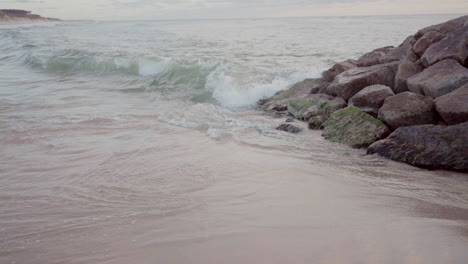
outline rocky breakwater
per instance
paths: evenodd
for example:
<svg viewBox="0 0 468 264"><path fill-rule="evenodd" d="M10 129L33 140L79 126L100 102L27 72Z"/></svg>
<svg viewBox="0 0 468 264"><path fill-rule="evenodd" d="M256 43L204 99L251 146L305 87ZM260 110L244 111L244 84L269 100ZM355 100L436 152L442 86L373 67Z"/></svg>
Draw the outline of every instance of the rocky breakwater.
<svg viewBox="0 0 468 264"><path fill-rule="evenodd" d="M378 154L385 157L417 166L432 169L444 169L468 172L468 15L447 22L422 29L407 38L397 47L383 47L365 54L357 59L351 59L337 63L323 74L322 78L305 80L258 103L259 108L276 116L290 116L309 123L309 129L324 129L323 136L330 141L341 143L357 148L367 148L368 154Z"/></svg>
<svg viewBox="0 0 468 264"><path fill-rule="evenodd" d="M33 14L29 11L12 9L0 9L0 23L21 23L42 22L47 22L60 21L59 19L43 17L39 15Z"/></svg>

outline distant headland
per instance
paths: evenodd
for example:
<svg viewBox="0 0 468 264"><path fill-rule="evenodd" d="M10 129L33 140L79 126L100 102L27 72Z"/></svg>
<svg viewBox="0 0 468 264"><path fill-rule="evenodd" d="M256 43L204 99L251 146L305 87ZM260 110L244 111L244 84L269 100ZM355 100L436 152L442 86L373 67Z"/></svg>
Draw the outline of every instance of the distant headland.
<svg viewBox="0 0 468 264"><path fill-rule="evenodd" d="M8 9L0 9L0 23L23 23L42 22L46 22L61 21L60 19L43 17L39 15L33 14L29 11L22 10Z"/></svg>

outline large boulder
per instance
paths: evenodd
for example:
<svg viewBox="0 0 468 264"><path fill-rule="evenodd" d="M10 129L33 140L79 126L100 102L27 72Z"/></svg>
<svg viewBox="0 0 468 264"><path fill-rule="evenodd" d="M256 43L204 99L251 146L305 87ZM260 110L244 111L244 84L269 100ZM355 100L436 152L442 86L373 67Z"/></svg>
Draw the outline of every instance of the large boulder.
<svg viewBox="0 0 468 264"><path fill-rule="evenodd" d="M294 85L286 90L280 91L270 98L262 101L260 109L268 111L287 111L287 106L290 100L295 100L303 98L310 96L314 92L328 86L329 83L322 79L307 79Z"/></svg>
<svg viewBox="0 0 468 264"><path fill-rule="evenodd" d="M422 125L417 126L403 127L399 128L388 137L371 145L368 149L368 154L376 154L398 161L405 162L412 165L432 169L447 169L468 172L468 122L452 126Z"/></svg>
<svg viewBox="0 0 468 264"><path fill-rule="evenodd" d="M379 120L367 114L362 112L356 107L348 107L333 113L329 119L323 124L324 128L323 134L324 138L333 142L342 143L355 148L363 148L368 146L374 142L387 136L390 132L387 126Z"/></svg>
<svg viewBox="0 0 468 264"><path fill-rule="evenodd" d="M467 16L463 16L443 23L427 27L418 31L415 35L415 39L418 40L422 37L427 33L431 31L437 31L444 34L454 31L462 27L467 25L468 19L468 14Z"/></svg>
<svg viewBox="0 0 468 264"><path fill-rule="evenodd" d="M382 106L384 102L385 98L389 97L394 95L394 93L390 87L382 85L373 85L364 88L352 97L349 99L348 106L354 106L358 107L364 112L369 113L372 115L377 115L378 111Z"/></svg>
<svg viewBox="0 0 468 264"><path fill-rule="evenodd" d="M314 94L307 97L296 99L290 100L288 106L288 110L291 115L300 120L308 120L313 116L328 116L335 111L340 109L346 107L346 102L341 98L335 98L332 96L324 94Z"/></svg>
<svg viewBox="0 0 468 264"><path fill-rule="evenodd" d="M448 59L453 59L457 61L463 65L468 66L468 26L459 29L455 31L450 33L447 37L429 47L425 52L421 59L422 62L425 67L428 67L440 61Z"/></svg>
<svg viewBox="0 0 468 264"><path fill-rule="evenodd" d="M327 90L329 94L334 94L346 100L348 100L357 93L368 86L376 84L387 85L385 86L393 87L396 73L399 62L390 62L392 63L381 64L368 67L359 67L348 70L335 77L334 81L329 85Z"/></svg>
<svg viewBox="0 0 468 264"><path fill-rule="evenodd" d="M437 63L418 74L408 79L408 87L410 91L435 98L451 92L467 83L468 83L468 70L462 66L456 61L451 59L447 59Z"/></svg>
<svg viewBox="0 0 468 264"><path fill-rule="evenodd" d="M409 78L423 71L423 68L419 63L415 62L402 62L398 67L395 78L395 83L393 89L394 92L397 93L408 91L408 87L407 82L408 78Z"/></svg>
<svg viewBox="0 0 468 264"><path fill-rule="evenodd" d="M358 58L357 62L357 66L360 67L367 67L372 66L378 64L380 64L381 59L392 51L395 48L392 46L388 46L386 47L380 48L367 53Z"/></svg>
<svg viewBox="0 0 468 264"><path fill-rule="evenodd" d="M333 67L326 71L322 74L324 80L329 81L327 82L332 82L335 77L343 72L353 68L357 67L357 61L355 60L350 59L345 61L337 63Z"/></svg>
<svg viewBox="0 0 468 264"><path fill-rule="evenodd" d="M381 64L396 61L406 61L415 62L418 60L418 56L416 54L413 50L413 45L416 41L414 37L410 35L402 44L395 48L390 50L386 55L379 59L379 63Z"/></svg>
<svg viewBox="0 0 468 264"><path fill-rule="evenodd" d="M378 118L383 121L393 129L405 126L409 126L425 124L433 124L435 121L435 115L433 99L409 92L404 92L393 96L386 98L384 103L378 114Z"/></svg>
<svg viewBox="0 0 468 264"><path fill-rule="evenodd" d="M438 42L444 38L445 38L445 35L437 31L430 31L425 34L414 44L413 49L416 54L420 57L421 57L428 48L433 44Z"/></svg>
<svg viewBox="0 0 468 264"><path fill-rule="evenodd" d="M436 110L446 123L450 125L467 122L468 120L468 83L462 87L452 92L438 98L435 101Z"/></svg>

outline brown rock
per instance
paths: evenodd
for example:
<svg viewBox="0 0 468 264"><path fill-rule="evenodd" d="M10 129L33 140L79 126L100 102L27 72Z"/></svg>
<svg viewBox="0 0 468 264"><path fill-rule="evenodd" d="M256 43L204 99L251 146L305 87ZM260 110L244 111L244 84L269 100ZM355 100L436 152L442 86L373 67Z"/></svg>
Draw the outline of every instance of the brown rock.
<svg viewBox="0 0 468 264"><path fill-rule="evenodd" d="M396 93L400 93L406 91L408 91L407 79L423 71L423 67L418 63L410 62L404 62L399 65L396 73L395 80L395 84L393 90Z"/></svg>
<svg viewBox="0 0 468 264"><path fill-rule="evenodd" d="M468 172L468 122L452 126L423 125L404 127L399 128L384 140L378 141L371 145L368 149L368 154L377 154L398 161L425 168L434 169L447 169Z"/></svg>
<svg viewBox="0 0 468 264"><path fill-rule="evenodd" d="M260 105L260 109L268 111L274 110L277 111L283 111L287 110L287 106L290 100L293 100L303 98L309 96L312 92L322 88L326 88L329 83L320 78L321 79L307 79L294 85L290 88L286 90L280 91L270 98L262 101Z"/></svg>
<svg viewBox="0 0 468 264"><path fill-rule="evenodd" d="M400 127L407 126L427 124L433 124L435 121L434 104L431 98L409 92L404 92L393 96L387 97L382 107L379 111L378 118L388 124L392 129L396 129Z"/></svg>
<svg viewBox="0 0 468 264"><path fill-rule="evenodd" d="M323 79L329 82L332 82L335 77L343 72L353 68L357 67L357 61L355 60L350 59L336 64L331 68L323 73Z"/></svg>
<svg viewBox="0 0 468 264"><path fill-rule="evenodd" d="M390 50L386 55L379 59L379 63L381 64L396 61L409 61L414 62L418 60L417 56L413 50L413 45L416 41L413 36L410 36L399 46L395 48Z"/></svg>
<svg viewBox="0 0 468 264"><path fill-rule="evenodd" d="M429 47L425 52L421 59L424 66L427 67L445 59L452 59L457 60L461 64L466 66L468 63L467 59L468 57L468 25L467 27L463 27L451 33L445 38Z"/></svg>
<svg viewBox="0 0 468 264"><path fill-rule="evenodd" d="M380 64L380 60L392 50L395 48L392 46L387 46L389 47L385 47L374 50L361 56L357 61L357 66L360 67L367 67L372 66L378 64Z"/></svg>
<svg viewBox="0 0 468 264"><path fill-rule="evenodd" d="M352 97L349 99L348 106L355 106L361 108L372 108L377 110L381 108L384 102L385 98L389 97L394 95L394 93L390 87L382 85L373 85L364 88Z"/></svg>
<svg viewBox="0 0 468 264"><path fill-rule="evenodd" d="M414 52L420 57L421 57L428 48L433 44L438 42L444 38L445 38L445 35L437 31L429 31L416 42L413 47Z"/></svg>
<svg viewBox="0 0 468 264"><path fill-rule="evenodd" d="M447 124L452 125L460 123L468 122L468 84L467 84L460 88L459 88L452 92L442 96L436 99L435 102L436 109L437 111Z"/></svg>
<svg viewBox="0 0 468 264"><path fill-rule="evenodd" d="M385 85L390 87L394 87L394 81L397 68L399 63L397 62L393 62L391 63L383 64L366 67L359 67L348 70L335 77L335 79L329 86L327 90L329 94L333 94L343 98L343 99L347 100L366 87L371 85L378 84Z"/></svg>
<svg viewBox="0 0 468 264"><path fill-rule="evenodd" d="M437 31L444 34L454 31L466 25L466 24L468 20L468 16L463 16L446 22L428 27L425 28L418 31L415 35L415 39L418 40L430 31Z"/></svg>
<svg viewBox="0 0 468 264"><path fill-rule="evenodd" d="M422 94L435 98L451 92L467 83L468 83L468 70L462 66L456 61L451 59L449 59L437 63L418 74L408 79L408 86L409 90L415 93Z"/></svg>

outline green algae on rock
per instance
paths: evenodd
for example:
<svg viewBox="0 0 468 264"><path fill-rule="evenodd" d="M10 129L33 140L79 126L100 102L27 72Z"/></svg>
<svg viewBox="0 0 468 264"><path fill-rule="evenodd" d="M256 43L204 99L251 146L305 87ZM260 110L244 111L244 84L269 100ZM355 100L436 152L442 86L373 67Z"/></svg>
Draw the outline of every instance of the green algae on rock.
<svg viewBox="0 0 468 264"><path fill-rule="evenodd" d="M384 123L368 114L361 112L359 108L355 107L348 107L333 113L329 119L324 124L324 130L323 134L324 138L333 142L342 143L350 146L354 148L363 148L367 147L376 141L385 137L390 133L389 129Z"/></svg>

